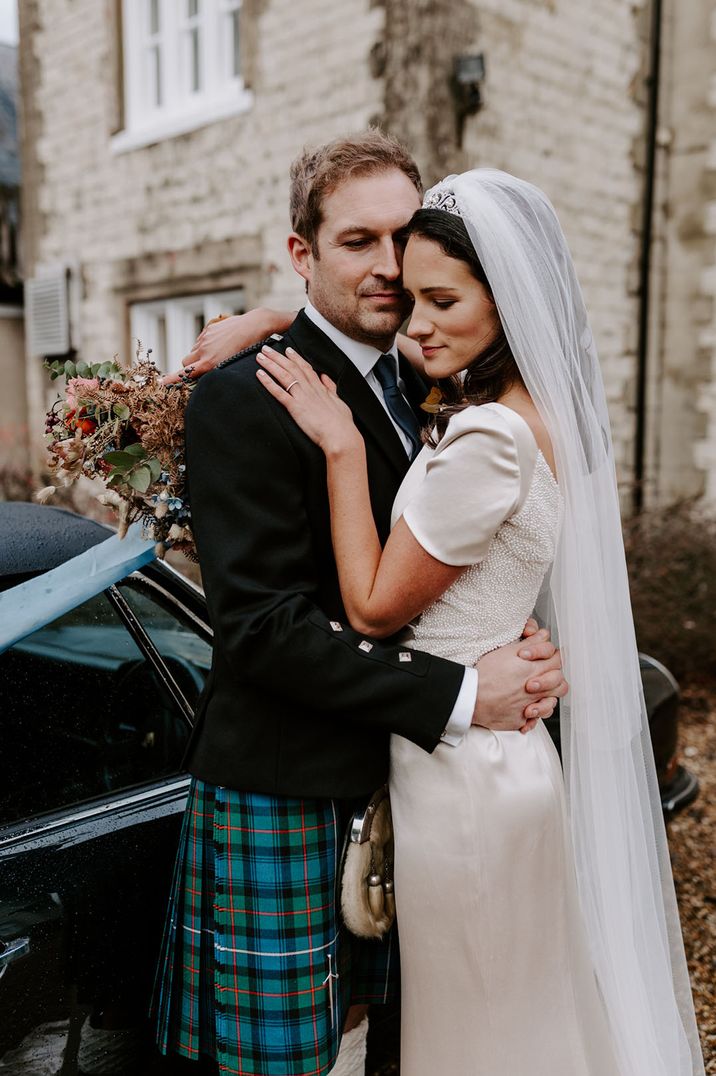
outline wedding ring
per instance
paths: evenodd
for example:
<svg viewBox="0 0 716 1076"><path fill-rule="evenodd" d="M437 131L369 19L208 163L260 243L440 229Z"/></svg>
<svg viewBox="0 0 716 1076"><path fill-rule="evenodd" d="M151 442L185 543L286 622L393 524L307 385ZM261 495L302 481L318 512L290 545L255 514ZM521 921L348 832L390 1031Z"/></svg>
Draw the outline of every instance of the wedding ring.
<svg viewBox="0 0 716 1076"><path fill-rule="evenodd" d="M289 395L292 388L292 387L299 383L298 379L294 379L289 385L286 389L285 391L289 393Z"/></svg>

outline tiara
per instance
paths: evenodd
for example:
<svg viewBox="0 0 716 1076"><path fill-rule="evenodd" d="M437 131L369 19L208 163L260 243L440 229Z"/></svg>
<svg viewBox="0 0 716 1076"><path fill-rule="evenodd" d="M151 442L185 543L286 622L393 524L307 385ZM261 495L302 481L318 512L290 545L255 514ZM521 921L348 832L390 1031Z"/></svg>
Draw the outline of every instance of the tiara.
<svg viewBox="0 0 716 1076"><path fill-rule="evenodd" d="M456 197L453 191L448 187L441 183L434 186L427 191L424 197L423 204L423 209L431 209L445 211L461 217Z"/></svg>

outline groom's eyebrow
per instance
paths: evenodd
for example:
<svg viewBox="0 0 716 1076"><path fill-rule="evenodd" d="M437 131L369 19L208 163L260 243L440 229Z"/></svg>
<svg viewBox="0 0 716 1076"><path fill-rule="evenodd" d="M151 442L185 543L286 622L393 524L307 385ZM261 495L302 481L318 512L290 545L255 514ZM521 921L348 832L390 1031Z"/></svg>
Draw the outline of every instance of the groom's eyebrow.
<svg viewBox="0 0 716 1076"><path fill-rule="evenodd" d="M364 225L352 225L344 228L336 235L335 241L340 242L352 237L376 237L382 233L374 229ZM394 239L399 240L404 240L403 234L404 226L392 233Z"/></svg>
<svg viewBox="0 0 716 1076"><path fill-rule="evenodd" d="M356 225L354 226L349 226L341 230L336 237L338 241L345 239L352 236L372 236L376 234L373 230L364 226Z"/></svg>

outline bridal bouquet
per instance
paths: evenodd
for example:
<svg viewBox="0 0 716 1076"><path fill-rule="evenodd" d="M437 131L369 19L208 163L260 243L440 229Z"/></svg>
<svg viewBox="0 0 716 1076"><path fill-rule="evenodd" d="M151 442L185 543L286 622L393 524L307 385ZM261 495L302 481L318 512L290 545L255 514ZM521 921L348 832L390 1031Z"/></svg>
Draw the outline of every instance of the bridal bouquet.
<svg viewBox="0 0 716 1076"><path fill-rule="evenodd" d="M184 413L194 382L163 386L160 373L150 359L138 353L136 364L125 370L114 361L91 365L60 360L47 364L52 380L64 376L66 380L65 396L60 396L46 415L46 435L49 471L61 484L68 485L80 478L101 479L105 487L98 500L118 511L119 533L123 537L130 523L141 521L147 536L163 548L169 544L195 560L190 511L185 492ZM45 502L55 493L55 485L41 490L36 499Z"/></svg>

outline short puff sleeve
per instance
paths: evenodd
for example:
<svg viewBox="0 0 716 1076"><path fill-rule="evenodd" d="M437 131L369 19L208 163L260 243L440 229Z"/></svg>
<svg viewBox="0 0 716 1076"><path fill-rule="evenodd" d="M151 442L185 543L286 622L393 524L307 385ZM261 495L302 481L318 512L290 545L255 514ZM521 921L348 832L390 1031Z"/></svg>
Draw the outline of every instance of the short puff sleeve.
<svg viewBox="0 0 716 1076"><path fill-rule="evenodd" d="M520 502L521 481L518 451L510 425L497 409L482 405L467 407L450 418L445 433L428 462L424 479L404 510L403 518L419 544L433 557L443 563L455 566L470 566L484 559L491 541L501 524L515 512Z"/></svg>

